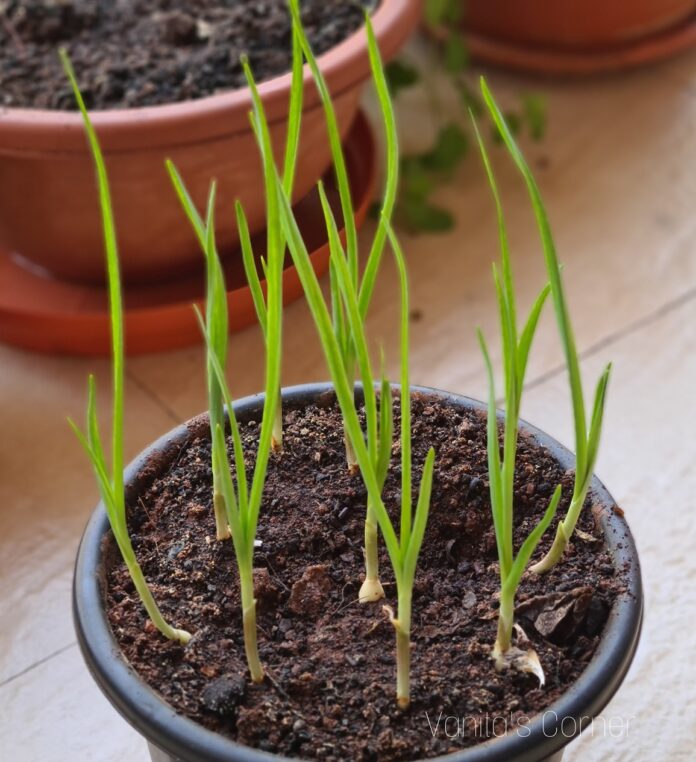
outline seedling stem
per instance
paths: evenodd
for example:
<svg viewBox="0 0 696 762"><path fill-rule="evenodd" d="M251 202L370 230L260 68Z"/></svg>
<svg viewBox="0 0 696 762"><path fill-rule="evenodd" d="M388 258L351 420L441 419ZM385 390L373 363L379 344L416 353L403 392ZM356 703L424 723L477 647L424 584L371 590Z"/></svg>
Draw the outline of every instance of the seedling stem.
<svg viewBox="0 0 696 762"><path fill-rule="evenodd" d="M106 253L112 346L113 391L112 442L112 462L110 475L99 430L96 408L96 381L90 374L88 385L87 430L84 434L72 420L68 421L92 464L113 535L141 601L152 623L166 638L186 644L191 636L187 631L171 626L163 616L154 598L135 555L128 532L125 499L123 464L124 358L123 310L116 234L107 171L97 136L90 119L66 50L60 50L60 57L82 116L97 175Z"/></svg>
<svg viewBox="0 0 696 762"><path fill-rule="evenodd" d="M588 422L586 414L579 359L563 283L562 275L550 226L539 188L533 175L486 83L482 77L481 86L483 97L498 131L514 162L524 179L533 208L542 243L559 332L564 350L571 394L575 433L576 463L574 489L570 505L565 517L559 524L551 549L541 561L531 567L531 571L538 574L548 572L563 556L573 533L591 483L601 435L607 391L611 370L611 363L605 368L596 386L592 413Z"/></svg>

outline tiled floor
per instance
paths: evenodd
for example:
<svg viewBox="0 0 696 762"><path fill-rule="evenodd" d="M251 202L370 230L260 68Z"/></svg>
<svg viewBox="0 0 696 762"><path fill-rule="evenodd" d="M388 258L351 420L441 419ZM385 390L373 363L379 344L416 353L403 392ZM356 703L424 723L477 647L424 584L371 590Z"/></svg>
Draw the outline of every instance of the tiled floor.
<svg viewBox="0 0 696 762"><path fill-rule="evenodd" d="M615 368L598 471L626 512L637 539L645 576L647 615L640 650L627 681L604 714L629 720L629 732L617 738L586 735L570 747L567 760L690 760L696 735L696 683L692 631L696 610L696 503L695 389L696 378L696 53L626 77L541 87L548 95L551 128L544 144L529 148L557 236L588 382L593 382L604 362L613 358ZM0 346L0 648L0 760L10 762L145 761L144 744L107 704L89 677L77 651L70 618L70 573L80 532L96 500L96 490L83 457L65 423L65 415L82 418L87 371L94 370L102 383L104 415L108 408L107 364L102 361L40 357ZM484 394L482 363L475 343L474 326L480 324L493 342L496 316L489 263L497 254L493 213L476 156L470 156L454 184L441 191L441 202L458 211L459 227L447 236L406 238L414 305L423 315L413 326L413 380L477 396ZM200 348L168 354L134 359L128 365L127 451L130 456L175 423L205 408ZM558 343L549 311L537 337L523 415L567 443L571 441L570 410ZM543 279L542 259L522 185L500 151L495 158L507 208L521 303L530 300ZM298 303L286 311L285 384L326 377L306 308ZM243 395L260 387L262 368L259 331L250 330L233 338L231 373L236 394ZM396 329L393 273L387 265L369 322L373 334L392 347ZM492 79L502 93L530 84L497 75ZM415 134L428 126L420 122L411 126Z"/></svg>

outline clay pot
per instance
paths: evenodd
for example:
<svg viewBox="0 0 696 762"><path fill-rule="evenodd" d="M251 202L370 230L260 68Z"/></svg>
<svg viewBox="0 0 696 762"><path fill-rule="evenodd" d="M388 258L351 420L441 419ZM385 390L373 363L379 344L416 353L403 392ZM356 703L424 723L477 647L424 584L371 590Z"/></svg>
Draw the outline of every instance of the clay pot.
<svg viewBox="0 0 696 762"><path fill-rule="evenodd" d="M493 0L468 0L465 4L465 23L468 30L501 40L557 48L590 49L621 45L662 31L680 22L696 10L696 0L580 0Z"/></svg>
<svg viewBox="0 0 696 762"><path fill-rule="evenodd" d="M87 525L78 552L73 588L73 614L79 647L93 678L117 711L148 741L152 762L291 762L285 758L240 745L178 714L146 684L121 656L103 606L103 587L105 576L105 537L111 532L104 507L100 502ZM449 754L445 759L456 762L560 762L564 747L602 711L623 681L636 650L642 622L643 600L638 554L624 515L614 510L615 501L596 477L591 486L602 536L615 567L627 570L627 588L614 603L593 659L571 687L542 713L532 718L525 733L510 732L473 747ZM129 465L125 475L126 493L131 504L167 468L192 436L205 436L209 425L206 416L198 416L160 438ZM283 406L289 409L313 404L333 388L329 384L313 384L282 389ZM549 436L526 423L521 423L520 430L546 448L564 468L574 468L573 454ZM458 410L486 412L486 405L461 395L414 386L411 390L434 397ZM260 394L235 401L234 408L239 423L258 419L265 398Z"/></svg>
<svg viewBox="0 0 696 762"><path fill-rule="evenodd" d="M38 275L0 251L0 341L38 352L109 356L111 352L111 334L107 287L63 281ZM196 272L179 280L131 286L124 289L125 351L130 355L168 350L200 343L203 338L191 304L203 305L205 274ZM374 196L377 170L376 148L368 120L359 111L343 145L353 202L356 228L361 227ZM315 271L319 276L328 269L329 251L325 222L318 192L315 187L293 207ZM223 252L228 293L229 327L233 332L256 322L256 314L238 248ZM283 297L285 306L302 295L302 286L289 254L283 280ZM337 219L341 219L340 203L332 170L324 175L325 189ZM265 253L266 233L265 228L252 238L252 246L257 258ZM344 229L342 225L339 234L344 240Z"/></svg>
<svg viewBox="0 0 696 762"><path fill-rule="evenodd" d="M124 283L170 280L203 266L198 246L172 188L163 164L166 157L174 160L198 206L203 207L211 178L218 178L217 226L220 248L234 247L237 237L232 204L238 197L243 203L252 231L263 229L265 197L259 156L248 121L251 99L248 87L198 100L162 106L95 112L92 117L103 147L110 178ZM82 122L79 114L38 110L0 109L0 245L10 252L60 278L102 284L105 277L101 223L92 162L86 146ZM366 34L362 28L318 59L332 94L342 135L347 134L356 115L362 85L370 76ZM331 163L323 111L313 85L306 88L294 200L304 197ZM372 16L375 33L385 59L394 55L420 19L420 0L383 0ZM277 152L283 150L291 74L287 73L259 85ZM305 66L305 83L310 86L311 74Z"/></svg>

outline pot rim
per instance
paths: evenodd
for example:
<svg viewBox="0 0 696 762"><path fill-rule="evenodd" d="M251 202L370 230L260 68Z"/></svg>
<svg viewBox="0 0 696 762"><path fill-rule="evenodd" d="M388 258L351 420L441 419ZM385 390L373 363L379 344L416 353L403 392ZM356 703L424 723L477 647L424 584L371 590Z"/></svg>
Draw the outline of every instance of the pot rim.
<svg viewBox="0 0 696 762"><path fill-rule="evenodd" d="M627 590L619 595L611 610L595 654L576 682L558 700L530 720L524 735L514 732L427 762L530 762L550 756L565 746L600 713L622 683L637 648L643 616L643 598L638 553L625 517L613 510L616 502L595 475L591 486L596 501L602 508L600 519L605 541L617 567L626 569ZM102 606L101 579L102 541L109 530L108 519L101 501L89 520L79 547L73 584L73 618L81 652L94 679L118 712L152 744L179 759L206 762L280 762L286 758L241 745L179 714L151 689L123 659ZM126 489L134 495L141 491L153 477L151 468L147 480L138 478L146 464L156 457L163 464L176 453L187 440L208 427L204 413L173 429L143 451L126 469ZM283 388L282 401L297 409L334 390L331 383L316 383ZM520 431L530 435L567 469L575 463L573 454L554 439L530 424L520 421ZM436 397L454 406L486 412L487 405L468 397L423 386L411 386L412 392ZM235 411L241 419L262 409L264 394L256 394L234 402ZM544 718L552 712L558 720L573 718L572 733L559 732L559 722L548 723Z"/></svg>
<svg viewBox="0 0 696 762"><path fill-rule="evenodd" d="M131 108L92 110L90 116L106 150L131 150L137 148L205 142L249 130L248 114L253 105L249 87L241 87L227 92L175 103ZM82 118L79 113L44 109L14 108L0 108L0 143L4 150L23 151L38 150L55 153L85 152L86 148ZM318 57L318 64L335 99L345 92L356 88L370 73L366 33L364 23L343 41ZM420 15L420 0L381 0L370 19L384 60L394 55L417 23ZM260 83L258 87L270 124L281 122L286 118L292 73L288 72ZM305 62L303 74L305 92L303 106L304 112L320 106L320 101L309 67Z"/></svg>

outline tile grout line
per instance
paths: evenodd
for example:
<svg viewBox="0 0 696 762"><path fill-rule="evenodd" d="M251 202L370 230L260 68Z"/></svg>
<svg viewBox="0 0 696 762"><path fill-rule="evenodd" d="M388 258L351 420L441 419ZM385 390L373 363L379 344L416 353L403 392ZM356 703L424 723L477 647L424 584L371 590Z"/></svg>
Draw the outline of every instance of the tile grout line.
<svg viewBox="0 0 696 762"><path fill-rule="evenodd" d="M180 416L162 400L146 385L136 376L127 370L125 373L126 378L130 381L153 402L176 424L180 423ZM0 682L0 689L33 670L65 652L76 645L76 640L45 656L16 673L6 678Z"/></svg>
<svg viewBox="0 0 696 762"><path fill-rule="evenodd" d="M68 644L49 654L0 682L0 689L19 678L25 675L37 667L46 663L77 645L77 641L73 641Z"/></svg>
<svg viewBox="0 0 696 762"><path fill-rule="evenodd" d="M130 381L152 401L177 425L181 423L181 417L163 400L148 386L137 376L133 374L130 370L126 369L125 374L126 378Z"/></svg>
<svg viewBox="0 0 696 762"><path fill-rule="evenodd" d="M616 343L639 330L657 321L688 303L696 298L696 287L688 290L672 300L662 305L654 311L643 317L638 319L621 329L609 334L578 353L581 361L591 357L603 349ZM566 368L565 362L547 371L524 385L525 391L538 387L562 373Z"/></svg>

